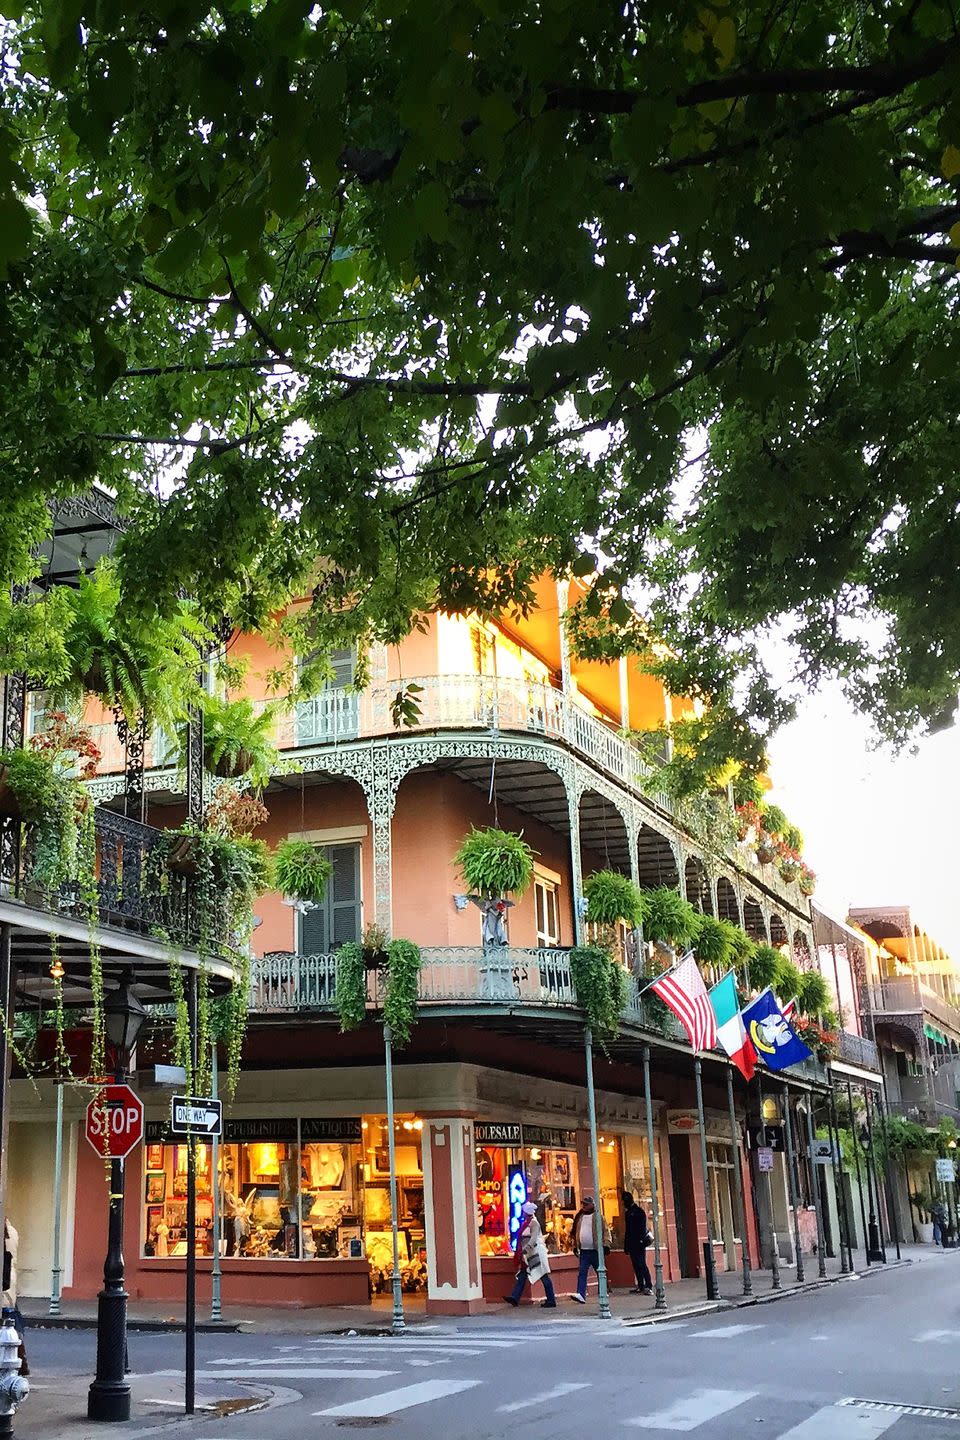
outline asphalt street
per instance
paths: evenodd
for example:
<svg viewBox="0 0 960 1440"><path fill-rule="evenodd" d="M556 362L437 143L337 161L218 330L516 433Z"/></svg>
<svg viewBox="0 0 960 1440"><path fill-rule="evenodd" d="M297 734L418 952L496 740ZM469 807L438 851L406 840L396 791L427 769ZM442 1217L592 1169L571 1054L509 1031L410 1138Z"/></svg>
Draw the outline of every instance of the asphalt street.
<svg viewBox="0 0 960 1440"><path fill-rule="evenodd" d="M496 1312L468 1320L419 1327L403 1336L202 1335L198 1337L198 1402L203 1403L264 1386L275 1396L271 1407L257 1412L198 1417L161 1432L186 1440L322 1440L343 1430L381 1430L398 1440L486 1440L517 1434L528 1440L647 1435L653 1440L688 1432L696 1440L880 1440L960 1440L960 1253L934 1253L921 1263L752 1308L643 1327L599 1321L594 1313L562 1306L555 1317L536 1310L507 1322ZM93 1370L94 1336L84 1331L35 1331L30 1338L31 1363L38 1384L47 1372ZM182 1369L183 1335L130 1335L130 1358L139 1386L168 1385Z"/></svg>

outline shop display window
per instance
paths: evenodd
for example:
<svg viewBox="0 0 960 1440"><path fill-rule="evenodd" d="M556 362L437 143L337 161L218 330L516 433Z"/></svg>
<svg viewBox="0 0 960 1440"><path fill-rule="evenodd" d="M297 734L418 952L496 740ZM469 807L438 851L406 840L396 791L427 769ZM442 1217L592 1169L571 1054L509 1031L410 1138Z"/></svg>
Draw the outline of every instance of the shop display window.
<svg viewBox="0 0 960 1440"><path fill-rule="evenodd" d="M412 1115L396 1117L394 1133L396 1161L399 1258L401 1281L404 1291L426 1290L426 1248L422 1159L422 1120ZM374 1293L386 1292L390 1287L393 1268L390 1198L389 1140L386 1116L364 1118L362 1147L364 1250L370 1265L371 1285Z"/></svg>
<svg viewBox="0 0 960 1440"><path fill-rule="evenodd" d="M522 1160L522 1151L518 1148L495 1145L478 1145L476 1151L477 1185L477 1216L480 1256L509 1255L515 1247L523 1205L527 1198L527 1187Z"/></svg>
<svg viewBox="0 0 960 1440"><path fill-rule="evenodd" d="M580 1187L578 1157L575 1148L547 1148L532 1146L523 1151L529 1198L537 1204L548 1249L555 1253L569 1252L573 1245L572 1230L574 1218L580 1202Z"/></svg>

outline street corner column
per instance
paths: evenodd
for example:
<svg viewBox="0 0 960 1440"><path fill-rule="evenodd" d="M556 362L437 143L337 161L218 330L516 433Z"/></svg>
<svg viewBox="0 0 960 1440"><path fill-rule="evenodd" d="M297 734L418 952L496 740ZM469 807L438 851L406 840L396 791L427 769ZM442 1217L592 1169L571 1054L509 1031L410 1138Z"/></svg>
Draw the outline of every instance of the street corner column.
<svg viewBox="0 0 960 1440"><path fill-rule="evenodd" d="M463 1118L440 1118L426 1120L423 1154L427 1256L427 1309L429 1313L456 1314L474 1313L484 1308L482 1292L476 1201L476 1166L472 1120Z"/></svg>

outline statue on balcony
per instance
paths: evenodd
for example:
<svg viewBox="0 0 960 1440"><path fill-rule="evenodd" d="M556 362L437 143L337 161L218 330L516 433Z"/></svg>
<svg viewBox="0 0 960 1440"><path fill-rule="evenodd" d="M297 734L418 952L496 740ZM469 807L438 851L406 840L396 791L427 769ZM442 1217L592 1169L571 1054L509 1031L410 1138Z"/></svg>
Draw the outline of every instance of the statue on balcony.
<svg viewBox="0 0 960 1440"><path fill-rule="evenodd" d="M509 942L506 930L506 916L508 909L513 907L514 902L500 897L475 895L471 894L468 899L481 910L482 918L482 944L484 949L488 949L507 946Z"/></svg>

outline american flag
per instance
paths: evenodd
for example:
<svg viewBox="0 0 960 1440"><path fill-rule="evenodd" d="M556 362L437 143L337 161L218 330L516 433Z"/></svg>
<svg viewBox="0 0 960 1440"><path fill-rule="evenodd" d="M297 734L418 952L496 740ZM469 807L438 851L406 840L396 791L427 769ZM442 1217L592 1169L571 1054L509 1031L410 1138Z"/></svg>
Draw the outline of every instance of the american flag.
<svg viewBox="0 0 960 1440"><path fill-rule="evenodd" d="M780 1009L783 1017L789 1021L793 1017L797 1002L795 997L784 1004L780 1004Z"/></svg>
<svg viewBox="0 0 960 1440"><path fill-rule="evenodd" d="M689 952L679 963L653 983L652 989L676 1015L688 1034L692 1048L696 1051L712 1050L717 1044L716 1019L709 995L693 955Z"/></svg>

